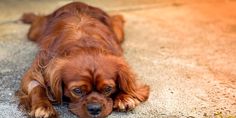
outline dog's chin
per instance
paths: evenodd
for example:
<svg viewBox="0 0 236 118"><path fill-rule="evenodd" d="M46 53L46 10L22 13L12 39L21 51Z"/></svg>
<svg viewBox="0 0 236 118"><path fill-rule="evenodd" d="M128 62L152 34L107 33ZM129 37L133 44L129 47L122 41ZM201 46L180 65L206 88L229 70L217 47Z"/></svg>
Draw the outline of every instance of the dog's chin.
<svg viewBox="0 0 236 118"><path fill-rule="evenodd" d="M113 109L113 100L110 98L104 98L101 102L100 104L102 104L102 109L101 113L100 113L96 115L91 115L87 110L86 106L88 101L86 100L81 100L78 102L74 103L70 103L69 106L69 110L74 114L80 118L104 118L111 114Z"/></svg>

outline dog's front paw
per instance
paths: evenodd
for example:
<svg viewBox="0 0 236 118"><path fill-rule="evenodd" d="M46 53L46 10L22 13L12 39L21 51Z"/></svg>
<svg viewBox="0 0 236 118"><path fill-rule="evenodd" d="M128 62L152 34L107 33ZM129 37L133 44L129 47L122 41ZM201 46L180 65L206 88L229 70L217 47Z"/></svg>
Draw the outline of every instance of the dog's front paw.
<svg viewBox="0 0 236 118"><path fill-rule="evenodd" d="M53 107L50 103L40 103L42 104L34 105L33 106L33 107L30 113L30 116L34 118L56 118L57 116L57 114Z"/></svg>
<svg viewBox="0 0 236 118"><path fill-rule="evenodd" d="M115 110L122 111L128 111L133 110L136 106L140 104L140 101L139 100L135 98L130 95L124 94L120 94L122 95L117 96L115 100L114 101L113 107Z"/></svg>

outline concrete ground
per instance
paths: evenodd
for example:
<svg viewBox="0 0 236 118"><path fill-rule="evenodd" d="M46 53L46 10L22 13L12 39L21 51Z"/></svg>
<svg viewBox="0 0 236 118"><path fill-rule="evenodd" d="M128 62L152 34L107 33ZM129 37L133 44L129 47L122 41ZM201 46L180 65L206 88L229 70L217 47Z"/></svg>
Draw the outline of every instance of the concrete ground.
<svg viewBox="0 0 236 118"><path fill-rule="evenodd" d="M195 118L209 118L213 117L222 118L236 118L236 0L137 0L115 0L117 1L103 0L96 1L90 0L86 0L87 3L101 8L112 14L118 13L124 15L126 22L125 30L126 36L126 40L123 45L125 52L125 56L141 81L151 86L151 91L149 100L137 107L134 111L126 113L113 112L108 118L173 118ZM48 1L2 0L0 2L0 118L19 118L24 116L17 108L17 102L14 93L19 87L20 79L31 63L37 51L36 45L27 40L26 34L28 30L29 26L21 23L16 20L25 12L34 12L43 14L52 12L56 8L57 8L71 1ZM66 110L66 106L55 106L62 118L71 118L76 117Z"/></svg>

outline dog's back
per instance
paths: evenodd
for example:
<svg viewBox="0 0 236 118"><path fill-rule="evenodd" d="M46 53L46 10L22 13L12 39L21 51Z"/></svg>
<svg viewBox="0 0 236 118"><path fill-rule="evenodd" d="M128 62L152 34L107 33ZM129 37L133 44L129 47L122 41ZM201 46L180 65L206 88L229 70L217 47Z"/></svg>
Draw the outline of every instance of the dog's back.
<svg viewBox="0 0 236 118"><path fill-rule="evenodd" d="M26 23L31 23L32 25L30 30L28 34L29 39L37 42L42 50L46 50L48 52L58 55L63 55L76 52L85 49L85 50L92 49L100 50L105 52L110 53L117 55L121 55L122 51L119 44L120 42L116 35L113 27L111 18L103 11L100 9L89 6L83 3L78 2L74 2L58 9L54 12L46 16L37 16L33 14L24 14L22 20Z"/></svg>

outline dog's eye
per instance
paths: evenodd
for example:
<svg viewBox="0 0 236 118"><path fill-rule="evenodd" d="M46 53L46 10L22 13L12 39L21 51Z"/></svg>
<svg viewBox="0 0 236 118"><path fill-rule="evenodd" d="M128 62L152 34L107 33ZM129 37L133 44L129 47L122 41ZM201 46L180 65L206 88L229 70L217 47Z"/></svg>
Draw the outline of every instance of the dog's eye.
<svg viewBox="0 0 236 118"><path fill-rule="evenodd" d="M110 86L106 86L104 89L104 94L106 94L106 95L111 93L112 91L112 87Z"/></svg>
<svg viewBox="0 0 236 118"><path fill-rule="evenodd" d="M84 96L85 92L84 92L79 88L75 88L74 90L73 88L73 93L76 95L80 96Z"/></svg>

